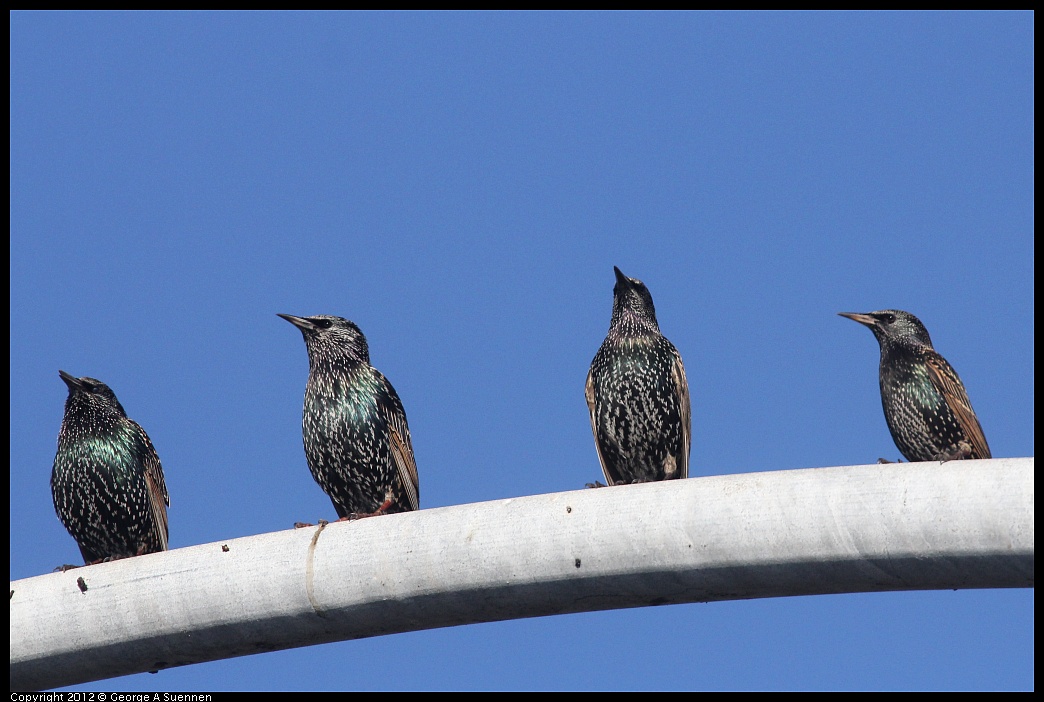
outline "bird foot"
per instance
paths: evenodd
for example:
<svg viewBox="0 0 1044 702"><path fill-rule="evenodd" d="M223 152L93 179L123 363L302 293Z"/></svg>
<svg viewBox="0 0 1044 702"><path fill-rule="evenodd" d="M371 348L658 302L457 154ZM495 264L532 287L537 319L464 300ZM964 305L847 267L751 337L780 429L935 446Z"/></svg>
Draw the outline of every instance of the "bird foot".
<svg viewBox="0 0 1044 702"><path fill-rule="evenodd" d="M297 529L306 528L315 526L317 525L309 523L301 522L294 522L294 528ZM329 522L325 520L321 519L317 521L319 526L326 526Z"/></svg>
<svg viewBox="0 0 1044 702"><path fill-rule="evenodd" d="M55 568L52 572L67 572L68 570L75 569L81 567L81 566L70 564L64 564Z"/></svg>
<svg viewBox="0 0 1044 702"><path fill-rule="evenodd" d="M935 459L943 463L955 460L963 460L972 458L972 448L967 442L963 441L958 444L956 449L947 453L941 452L935 456Z"/></svg>
<svg viewBox="0 0 1044 702"><path fill-rule="evenodd" d="M884 458L879 458L877 461L878 464L885 464L902 463L904 462L900 459L895 461L891 461Z"/></svg>
<svg viewBox="0 0 1044 702"><path fill-rule="evenodd" d="M87 566L94 565L111 562L124 559L133 556L121 555L111 555L91 561L84 564ZM140 553L137 555L141 555Z"/></svg>
<svg viewBox="0 0 1044 702"><path fill-rule="evenodd" d="M388 509L392 506L393 502L392 498L387 498L375 511L368 513L351 513L345 517L340 518L338 521L354 521L360 519L383 515L386 514Z"/></svg>
<svg viewBox="0 0 1044 702"><path fill-rule="evenodd" d="M376 510L376 511L368 513L357 513L353 512L348 515L337 520L338 522L347 521L353 521L382 515L386 513L381 509Z"/></svg>
<svg viewBox="0 0 1044 702"><path fill-rule="evenodd" d="M590 482L585 484L585 488L602 488L608 486L598 481Z"/></svg>

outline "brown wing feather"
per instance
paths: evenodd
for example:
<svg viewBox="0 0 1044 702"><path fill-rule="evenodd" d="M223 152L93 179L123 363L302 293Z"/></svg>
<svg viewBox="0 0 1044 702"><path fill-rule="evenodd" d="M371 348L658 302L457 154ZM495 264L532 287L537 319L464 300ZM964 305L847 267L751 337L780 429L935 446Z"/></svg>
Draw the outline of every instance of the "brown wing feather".
<svg viewBox="0 0 1044 702"><path fill-rule="evenodd" d="M926 354L926 362L931 380L937 391L942 395L957 419L973 448L975 458L992 458L984 433L972 407L962 382L950 364L938 353L931 351Z"/></svg>
<svg viewBox="0 0 1044 702"><path fill-rule="evenodd" d="M611 486L615 484L612 478L609 474L606 468L606 464L598 439L598 435L595 416L595 393L593 381L593 372L589 371L585 388L585 396L589 409L591 426L594 438L596 450L607 485Z"/></svg>
<svg viewBox="0 0 1044 702"><path fill-rule="evenodd" d="M389 432L391 452L392 458L397 468L412 509L416 511L419 507L418 485L419 481L417 469L408 432L402 433L401 429L392 425Z"/></svg>
<svg viewBox="0 0 1044 702"><path fill-rule="evenodd" d="M385 380L389 401L383 401L379 404L389 431L390 454L398 472L412 510L419 510L419 478L404 409L393 387Z"/></svg>
<svg viewBox="0 0 1044 702"><path fill-rule="evenodd" d="M168 550L169 529L167 511L169 504L169 497L159 457L150 439L142 427L132 420L128 420L135 426L146 448L144 463L146 482L149 490L150 502L154 518L156 540L161 544L162 550Z"/></svg>
<svg viewBox="0 0 1044 702"><path fill-rule="evenodd" d="M691 438L691 408L690 397L686 375L680 354L675 354L675 360L672 366L672 375L676 388L676 395L679 405L679 409L682 428L682 453L680 465L680 479L688 478L689 459Z"/></svg>

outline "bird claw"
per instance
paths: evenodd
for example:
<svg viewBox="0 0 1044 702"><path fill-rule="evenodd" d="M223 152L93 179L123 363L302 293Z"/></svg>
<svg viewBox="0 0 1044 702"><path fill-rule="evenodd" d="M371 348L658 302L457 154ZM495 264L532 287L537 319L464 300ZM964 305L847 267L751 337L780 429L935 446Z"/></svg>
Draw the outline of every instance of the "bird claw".
<svg viewBox="0 0 1044 702"><path fill-rule="evenodd" d="M602 488L608 486L597 480L596 481L587 483L585 485L586 488Z"/></svg>
<svg viewBox="0 0 1044 702"><path fill-rule="evenodd" d="M110 555L84 564L88 566L112 562L130 557L125 555Z"/></svg>
<svg viewBox="0 0 1044 702"><path fill-rule="evenodd" d="M353 521L366 518L383 515L387 514L387 510L393 505L393 499L389 497L373 512L365 513L361 513L353 512L344 517L341 518L337 521Z"/></svg>
<svg viewBox="0 0 1044 702"><path fill-rule="evenodd" d="M939 453L934 458L942 463L954 460L963 460L970 459L973 453L972 448L966 441L961 441L953 452L945 453Z"/></svg>
<svg viewBox="0 0 1044 702"><path fill-rule="evenodd" d="M379 510L369 513L351 513L346 516L339 519L336 521L354 521L366 518L377 516L384 514L383 510Z"/></svg>

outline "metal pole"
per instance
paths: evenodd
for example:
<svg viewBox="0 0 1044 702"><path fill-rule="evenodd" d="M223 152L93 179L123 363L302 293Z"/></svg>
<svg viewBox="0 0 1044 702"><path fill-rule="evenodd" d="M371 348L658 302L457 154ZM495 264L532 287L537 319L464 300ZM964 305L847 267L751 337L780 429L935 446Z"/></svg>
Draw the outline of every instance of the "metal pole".
<svg viewBox="0 0 1044 702"><path fill-rule="evenodd" d="M239 538L11 582L11 689L43 689L253 653L423 629L563 613L707 601L855 592L1034 586L1034 458L937 463L877 465L740 474L550 494L455 506Z"/></svg>

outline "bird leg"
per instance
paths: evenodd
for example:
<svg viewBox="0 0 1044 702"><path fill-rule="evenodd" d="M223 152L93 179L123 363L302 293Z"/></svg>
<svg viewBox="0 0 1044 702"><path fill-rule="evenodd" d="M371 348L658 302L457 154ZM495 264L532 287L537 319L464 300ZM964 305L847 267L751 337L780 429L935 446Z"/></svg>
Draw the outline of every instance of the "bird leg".
<svg viewBox="0 0 1044 702"><path fill-rule="evenodd" d="M585 488L602 488L608 486L596 480L595 482L590 482L585 484Z"/></svg>
<svg viewBox="0 0 1044 702"><path fill-rule="evenodd" d="M337 521L352 521L386 514L386 510L393 504L393 499L389 496L374 512L368 513L352 513L347 516L340 519Z"/></svg>

